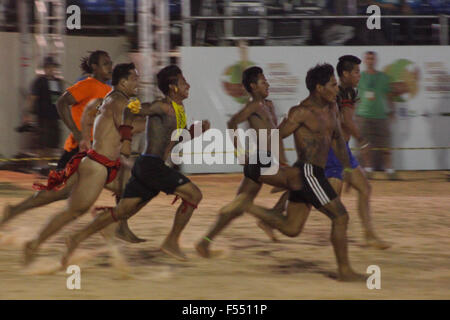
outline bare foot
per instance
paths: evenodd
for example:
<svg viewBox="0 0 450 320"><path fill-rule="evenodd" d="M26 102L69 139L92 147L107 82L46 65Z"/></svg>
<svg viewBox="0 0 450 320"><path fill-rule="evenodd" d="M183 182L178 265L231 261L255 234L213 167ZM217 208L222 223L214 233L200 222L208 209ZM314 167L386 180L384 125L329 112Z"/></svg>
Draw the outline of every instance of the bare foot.
<svg viewBox="0 0 450 320"><path fill-rule="evenodd" d="M211 257L209 249L209 245L207 242L206 244L204 240L202 240L196 244L195 248L199 255L204 258L209 258Z"/></svg>
<svg viewBox="0 0 450 320"><path fill-rule="evenodd" d="M167 254L181 261L186 261L188 260L185 254L181 252L181 251L178 245L170 244L169 242L165 241L161 247L161 250Z"/></svg>
<svg viewBox="0 0 450 320"><path fill-rule="evenodd" d="M377 249L383 250L387 249L391 247L391 245L386 242L382 241L381 239L375 238L367 238L366 241L366 245Z"/></svg>
<svg viewBox="0 0 450 320"><path fill-rule="evenodd" d="M66 247L67 247L66 251L63 255L61 259L61 263L62 267L66 267L67 263L68 263L69 259L76 248L77 248L78 244L72 237L67 237L65 240Z"/></svg>
<svg viewBox="0 0 450 320"><path fill-rule="evenodd" d="M24 247L24 265L26 266L28 265L34 260L37 249L37 242L34 240L27 242Z"/></svg>
<svg viewBox="0 0 450 320"><path fill-rule="evenodd" d="M0 222L0 226L1 226L6 223L6 222L12 218L11 207L10 205L6 205L3 210L2 220L1 218Z"/></svg>
<svg viewBox="0 0 450 320"><path fill-rule="evenodd" d="M143 239L136 236L129 228L127 221L120 221L115 231L115 236L120 239L127 242L134 243L138 243L148 241L145 239Z"/></svg>
<svg viewBox="0 0 450 320"><path fill-rule="evenodd" d="M348 271L344 272L339 272L338 280L340 281L349 282L359 282L366 281L369 275L359 274L351 270Z"/></svg>
<svg viewBox="0 0 450 320"><path fill-rule="evenodd" d="M257 226L263 230L266 234L273 242L277 242L279 241L277 237L276 237L272 227L271 227L262 221L258 221L257 224Z"/></svg>

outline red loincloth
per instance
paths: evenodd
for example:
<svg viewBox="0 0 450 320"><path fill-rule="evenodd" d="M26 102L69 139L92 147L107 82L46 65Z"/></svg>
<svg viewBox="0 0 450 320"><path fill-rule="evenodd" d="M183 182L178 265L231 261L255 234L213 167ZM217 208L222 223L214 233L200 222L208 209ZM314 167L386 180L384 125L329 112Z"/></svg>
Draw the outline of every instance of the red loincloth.
<svg viewBox="0 0 450 320"><path fill-rule="evenodd" d="M45 185L38 183L33 183L33 189L38 190L58 190L63 188L69 178L76 172L81 161L86 155L91 159L105 166L108 170L108 175L106 185L114 180L120 168L120 159L113 161L102 155L96 152L92 148L86 152L80 152L73 156L66 166L63 170L52 170L49 174L48 178L47 185Z"/></svg>

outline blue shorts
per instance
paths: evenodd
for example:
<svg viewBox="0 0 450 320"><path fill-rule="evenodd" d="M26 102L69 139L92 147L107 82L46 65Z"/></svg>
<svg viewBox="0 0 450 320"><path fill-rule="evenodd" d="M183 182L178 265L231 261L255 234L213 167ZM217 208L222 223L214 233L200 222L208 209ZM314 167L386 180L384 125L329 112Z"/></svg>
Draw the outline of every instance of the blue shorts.
<svg viewBox="0 0 450 320"><path fill-rule="evenodd" d="M340 162L337 158L332 148L330 148L327 161L325 168L325 176L328 178L337 178L342 180L343 179L342 175L343 169L343 167ZM350 161L351 168L353 169L359 166L359 164L355 157L353 155L349 147L349 145L347 141L346 145Z"/></svg>

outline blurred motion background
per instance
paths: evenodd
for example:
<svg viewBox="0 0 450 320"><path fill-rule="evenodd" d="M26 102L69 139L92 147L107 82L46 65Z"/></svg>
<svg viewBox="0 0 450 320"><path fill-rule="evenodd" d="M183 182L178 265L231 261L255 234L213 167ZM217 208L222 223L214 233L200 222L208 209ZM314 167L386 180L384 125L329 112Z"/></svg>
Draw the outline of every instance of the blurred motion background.
<svg viewBox="0 0 450 320"><path fill-rule="evenodd" d="M62 91L80 79L80 59L91 51L99 49L109 52L114 64L131 61L136 63L141 74L141 100L148 101L158 96L153 77L161 67L170 63L180 64L192 85L191 98L187 105L192 120L206 112L211 118L224 117L222 123L213 126L224 129L227 116L234 112L244 101L227 90L227 81L239 85L239 81L225 71L234 63L227 61L227 54L234 61L245 61L261 65L269 70L274 90L281 81L280 77L288 78L291 82L282 84L273 93L279 118L284 117L288 108L306 97L303 80L307 69L316 63L326 61L335 66L340 54L354 54L361 57L368 50L377 51L380 57L379 70L405 59L411 63L401 63L399 81L410 81L401 75L419 70L421 83L416 83L418 94L410 92L408 97L398 100L393 146L424 148L420 150L399 150L394 153L394 164L397 169L428 170L449 170L449 107L450 77L448 73L450 0L391 0L369 1L343 0L270 0L263 1L161 0L0 0L0 126L2 130L0 137L1 168L10 170L48 172L47 161L9 161L15 159L43 156L36 141L37 129L36 115L31 114L26 105L33 79L43 72L43 60L51 56L58 64L54 75L62 81ZM381 8L381 30L367 29L367 7L374 4ZM74 4L81 9L81 29L68 29L67 22L74 12L65 11ZM240 172L240 165L226 169L210 166L187 167L186 172ZM60 123L60 145L64 141L69 131ZM57 150L45 152L46 156L57 159L61 153ZM202 81L216 81L216 87L203 87ZM408 132L421 126L415 135ZM334 53L335 57L332 62L327 57ZM138 152L140 147L138 142L135 148Z"/></svg>

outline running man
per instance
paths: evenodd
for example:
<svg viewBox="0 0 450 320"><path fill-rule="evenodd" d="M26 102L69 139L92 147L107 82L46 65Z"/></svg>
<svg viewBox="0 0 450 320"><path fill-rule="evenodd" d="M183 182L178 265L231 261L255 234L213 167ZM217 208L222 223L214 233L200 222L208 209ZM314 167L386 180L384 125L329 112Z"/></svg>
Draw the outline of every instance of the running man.
<svg viewBox="0 0 450 320"><path fill-rule="evenodd" d="M113 89L105 98L99 110L99 114L95 120L93 135L93 145L86 153L79 153L70 160L65 169L63 175L59 175L53 180L49 179L49 188L55 188L67 182L72 185L70 195L65 208L52 218L39 234L32 240L27 242L24 249L25 264L30 263L41 244L67 224L83 214L94 204L105 185L110 189L120 192L121 188L120 179L116 179L121 167L119 158L120 154L121 141L125 139L131 139L132 126L124 127L120 126L123 110L128 108L129 99L137 94L138 86L138 76L133 63L129 64L120 64L115 67L112 76ZM84 136L89 138L89 132Z"/></svg>
<svg viewBox="0 0 450 320"><path fill-rule="evenodd" d="M360 77L360 66L361 60L355 56L351 55L340 56L336 69L339 77L340 84L337 99L337 103L339 110L339 119L341 123L342 131L343 136L346 142L346 146L352 169L349 173L350 176L349 185L358 191L358 212L363 226L365 239L368 246L380 249L386 249L391 246L381 240L376 236L371 222L369 201L370 201L371 186L363 170L349 148L349 142L351 135L357 140L361 148L367 148L369 145L368 141L363 138L354 121L355 106L357 94L356 90ZM342 191L342 175L343 167L331 148L325 168L325 174L336 192L340 195Z"/></svg>
<svg viewBox="0 0 450 320"><path fill-rule="evenodd" d="M106 94L111 91L111 87L105 83L111 79L112 73L112 62L107 52L99 50L93 52L87 57L82 58L82 62L80 66L84 74L92 74L92 76L78 82L66 90L57 101L57 108L59 115L71 132L64 145L64 151L58 163L57 169L64 170L68 161L80 151L86 151L88 145L84 144L79 151L79 144L82 138L81 125L82 116L95 117L96 109L101 103ZM2 218L0 221L0 226L17 216L28 210L42 206L57 201L66 199L70 194L73 178L62 190L41 190L19 203L15 205L5 205ZM145 240L139 238L131 232L126 221L121 221L116 231L116 236L123 240L131 242L140 242ZM87 131L90 135L91 130ZM88 109L86 113L83 110Z"/></svg>
<svg viewBox="0 0 450 320"><path fill-rule="evenodd" d="M282 140L279 141L280 169L277 174L271 175L261 175L262 168L271 166L270 162L266 164L261 163L260 154L271 154L274 150L270 150L271 129L277 129L277 120L272 102L267 99L269 92L269 85L260 67L254 66L246 69L243 73L242 82L246 90L251 96L251 101L246 104L243 109L234 115L228 122L228 129L236 130L239 124L243 122L248 121L250 128L258 131L264 128L267 132L268 150L257 150L257 164L249 164L248 158L244 167L244 177L240 185L236 198L229 204L220 209L218 219L207 235L200 240L196 246L196 250L201 256L206 258L210 257L209 247L214 238L237 217L241 216L256 197L264 182L265 183L285 189L297 190L301 189L300 169L287 167L282 142ZM271 228L259 221L258 226L262 228L275 242L276 239ZM267 210L273 214L280 213L285 209L278 206L285 203L283 196L273 210ZM236 150L239 150L238 140L233 138Z"/></svg>
<svg viewBox="0 0 450 320"><path fill-rule="evenodd" d="M348 216L347 211L325 176L325 166L330 148L334 150L337 157L344 166L344 181L349 181L348 173L351 169L345 142L337 115L336 98L338 91L338 87L333 68L329 63L316 66L308 71L306 78L306 86L311 94L297 106L291 108L286 119L279 126L281 138L285 138L293 134L298 157L298 161L293 165L301 169L303 185L301 191L290 191L289 200L286 216L271 214L253 205L248 206L247 211L282 233L290 237L298 236L301 232L313 206L330 218L332 225L331 240L338 264L338 278L343 281L349 281L364 280L366 276L355 273L351 268L348 256L347 235Z"/></svg>
<svg viewBox="0 0 450 320"><path fill-rule="evenodd" d="M79 151L87 151L85 150L79 150L79 143L82 139L81 126L81 120L84 109L89 102L94 99L102 99L111 91L111 87L107 83L112 78L112 67L113 63L108 53L99 49L90 53L89 57L82 57L80 68L84 74L92 75L68 88L57 101L57 110L62 120L71 132L64 144L64 152L58 163L57 169L64 169L68 161Z"/></svg>
<svg viewBox="0 0 450 320"><path fill-rule="evenodd" d="M95 219L85 228L69 237L66 242L68 248L62 259L62 266L66 265L69 258L80 243L91 235L106 227L115 221L127 219L135 214L162 191L168 194L173 194L181 198L182 202L176 211L173 227L161 246L162 251L180 260L188 260L179 247L179 240L181 233L187 224L202 198L202 194L199 188L186 177L175 170L164 164L176 142L170 138L179 135L186 126L186 116L183 101L188 98L190 86L177 66L171 65L162 69L157 75L159 89L166 96L161 100L157 100L150 104L144 103L139 114L147 116L146 133L146 144L144 153L137 158L132 170L132 175L116 208L105 209L97 215ZM133 121L134 115L129 110L125 110L123 123L124 127ZM195 138L193 124L189 130L189 134L183 134L183 140ZM123 142L122 153L130 153L130 142ZM210 128L209 121L202 120L202 133Z"/></svg>

